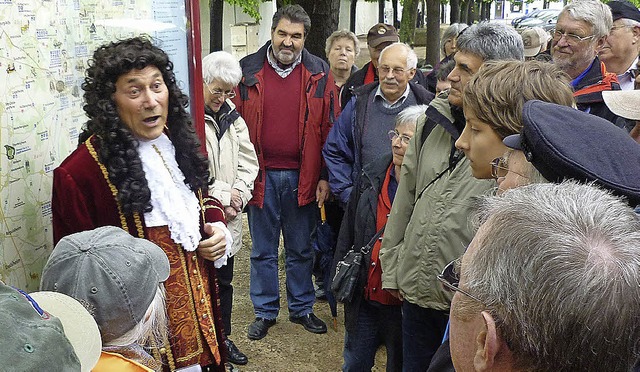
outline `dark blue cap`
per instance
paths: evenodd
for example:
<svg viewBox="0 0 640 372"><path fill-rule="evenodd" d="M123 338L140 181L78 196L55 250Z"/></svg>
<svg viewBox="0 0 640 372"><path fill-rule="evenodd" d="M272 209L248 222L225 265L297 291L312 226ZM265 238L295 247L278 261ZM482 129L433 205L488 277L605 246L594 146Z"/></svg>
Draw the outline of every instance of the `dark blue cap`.
<svg viewBox="0 0 640 372"><path fill-rule="evenodd" d="M528 161L549 181L559 183L565 178L586 182L593 181L618 195L626 197L632 205L640 204L640 145L633 140L626 131L597 116L582 112L573 108L535 100L525 102L523 109L523 128L521 134L506 137L503 142L506 146L523 151Z"/></svg>
<svg viewBox="0 0 640 372"><path fill-rule="evenodd" d="M636 6L630 2L625 0L614 0L616 1L611 1L607 4L611 10L613 21L623 18L634 20L640 22L640 12Z"/></svg>

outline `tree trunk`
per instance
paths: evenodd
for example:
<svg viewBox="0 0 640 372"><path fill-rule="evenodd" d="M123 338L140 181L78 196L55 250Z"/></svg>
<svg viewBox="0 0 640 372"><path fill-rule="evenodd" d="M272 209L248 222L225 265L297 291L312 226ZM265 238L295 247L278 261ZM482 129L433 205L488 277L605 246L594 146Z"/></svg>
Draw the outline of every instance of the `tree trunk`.
<svg viewBox="0 0 640 372"><path fill-rule="evenodd" d="M475 1L473 0L468 0L467 7L467 24L472 24L475 22L476 18L475 5Z"/></svg>
<svg viewBox="0 0 640 372"><path fill-rule="evenodd" d="M459 14L458 12L459 19L459 23L462 23L469 24L468 19L468 11L467 9L469 0L464 1L460 0L459 5ZM452 19L450 23L454 23Z"/></svg>
<svg viewBox="0 0 640 372"><path fill-rule="evenodd" d="M392 3L393 17L392 25L398 29L400 28L400 23L398 20L398 0L392 0L391 3ZM417 11L417 5L414 10L413 18L414 20L414 25L415 23L415 11ZM404 10L403 13L404 15Z"/></svg>
<svg viewBox="0 0 640 372"><path fill-rule="evenodd" d="M223 21L223 12L224 0L210 0L209 4L210 24L210 52L219 51L223 49L222 41L223 29L222 25Z"/></svg>
<svg viewBox="0 0 640 372"><path fill-rule="evenodd" d="M340 4L340 0L297 0L296 3L302 6L308 14L311 20L311 29L305 40L305 47L308 51L317 56L326 60L325 51L325 46L326 40L338 27Z"/></svg>
<svg viewBox="0 0 640 372"><path fill-rule="evenodd" d="M412 46L414 45L415 32L416 18L417 9L419 4L419 0L404 0L403 5L401 22L399 32L400 41L408 44Z"/></svg>
<svg viewBox="0 0 640 372"><path fill-rule="evenodd" d="M378 0L378 11L379 13L378 18L378 22L381 23L385 23L384 17L385 15L385 0Z"/></svg>
<svg viewBox="0 0 640 372"><path fill-rule="evenodd" d="M350 3L350 31L355 33L356 31L356 16L357 4L357 0L351 0Z"/></svg>
<svg viewBox="0 0 640 372"><path fill-rule="evenodd" d="M491 6L491 2L482 2L481 5L481 20L489 20L490 18Z"/></svg>
<svg viewBox="0 0 640 372"><path fill-rule="evenodd" d="M461 22L460 17L460 12L461 4L460 0L450 0L450 18L449 20L450 24L457 23Z"/></svg>
<svg viewBox="0 0 640 372"><path fill-rule="evenodd" d="M427 0L427 28L426 33L427 37L426 54L426 63L434 66L439 62L440 56L439 48L440 38L440 25L439 20L440 14L440 0Z"/></svg>

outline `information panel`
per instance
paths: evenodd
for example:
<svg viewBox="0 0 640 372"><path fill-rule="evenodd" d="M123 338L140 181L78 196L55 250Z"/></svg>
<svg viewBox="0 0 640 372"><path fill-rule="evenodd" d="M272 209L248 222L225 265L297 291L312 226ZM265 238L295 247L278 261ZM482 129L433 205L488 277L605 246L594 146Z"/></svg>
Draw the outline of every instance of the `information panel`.
<svg viewBox="0 0 640 372"><path fill-rule="evenodd" d="M0 0L0 142L2 146L0 159L0 279L8 284L32 291L38 288L42 269L53 248L51 221L51 196L53 169L77 146L79 133L86 120L84 112L81 86L88 60L96 48L104 43L141 34L148 34L169 54L174 64L180 86L185 93L189 92L188 13L183 0Z"/></svg>

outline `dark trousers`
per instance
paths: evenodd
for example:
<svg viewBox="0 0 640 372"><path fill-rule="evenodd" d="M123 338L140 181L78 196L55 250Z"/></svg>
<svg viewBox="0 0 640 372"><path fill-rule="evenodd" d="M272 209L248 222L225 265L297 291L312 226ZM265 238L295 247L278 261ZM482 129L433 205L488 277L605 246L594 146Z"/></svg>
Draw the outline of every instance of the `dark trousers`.
<svg viewBox="0 0 640 372"><path fill-rule="evenodd" d="M357 325L353 331L346 331L343 355L344 359L344 364L342 368L343 372L361 372L370 371L374 365L376 352L381 342L385 345L387 354L386 372L402 371L402 314L400 305L384 305L363 299L360 306L357 319Z"/></svg>
<svg viewBox="0 0 640 372"><path fill-rule="evenodd" d="M403 357L403 371L411 372L422 371L426 371L430 364L432 358L442 341L448 320L448 312L424 308L404 300L402 306Z"/></svg>
<svg viewBox="0 0 640 372"><path fill-rule="evenodd" d="M231 334L231 316L232 312L233 290L232 284L234 263L234 256L227 258L227 264L216 270L218 282L220 305L222 320L224 328L224 334L227 336Z"/></svg>

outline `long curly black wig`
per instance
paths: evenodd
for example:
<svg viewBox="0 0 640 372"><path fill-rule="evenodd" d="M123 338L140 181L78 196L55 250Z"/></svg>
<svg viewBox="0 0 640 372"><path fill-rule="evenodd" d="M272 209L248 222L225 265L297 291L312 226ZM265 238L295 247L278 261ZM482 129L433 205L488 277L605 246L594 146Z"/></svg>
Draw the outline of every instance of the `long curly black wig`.
<svg viewBox="0 0 640 372"><path fill-rule="evenodd" d="M125 214L151 212L150 192L137 149L139 143L117 113L117 108L112 96L116 90L116 82L119 77L135 69L142 69L148 66L156 66L161 72L165 83L169 91L169 102L167 122L168 134L176 150L176 160L185 177L185 182L192 191L206 188L209 175L207 159L199 150L201 145L186 109L188 102L188 97L182 93L177 84L172 63L165 52L152 44L148 37L136 37L107 44L96 49L90 62L83 85L85 104L83 108L89 118L80 136L80 144L92 135L96 136L99 144L98 157L107 168L109 178L118 191L118 200Z"/></svg>

